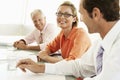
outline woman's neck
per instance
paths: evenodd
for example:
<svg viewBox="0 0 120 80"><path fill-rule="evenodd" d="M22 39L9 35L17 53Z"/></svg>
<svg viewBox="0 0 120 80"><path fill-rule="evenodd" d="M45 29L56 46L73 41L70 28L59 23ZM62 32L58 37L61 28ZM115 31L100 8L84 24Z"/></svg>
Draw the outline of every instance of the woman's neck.
<svg viewBox="0 0 120 80"><path fill-rule="evenodd" d="M65 36L66 39L70 33L72 29L72 27L68 28L63 30L63 33Z"/></svg>

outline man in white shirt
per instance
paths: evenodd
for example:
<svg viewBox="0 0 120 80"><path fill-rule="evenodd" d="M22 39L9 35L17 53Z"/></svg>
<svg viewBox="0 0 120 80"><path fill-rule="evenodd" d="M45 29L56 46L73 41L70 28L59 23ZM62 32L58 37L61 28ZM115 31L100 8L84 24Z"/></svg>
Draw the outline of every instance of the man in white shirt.
<svg viewBox="0 0 120 80"><path fill-rule="evenodd" d="M41 10L37 9L35 10L31 13L31 17L34 24L35 28L32 32L23 39L22 39L18 41L14 42L14 47L19 48L17 49L32 50L43 50L48 43L52 40L54 39L57 34L57 27L55 27L55 25L48 23L46 23L46 18ZM35 42L39 45L28 45L30 44L34 42Z"/></svg>
<svg viewBox="0 0 120 80"><path fill-rule="evenodd" d="M25 72L27 70L25 70L26 68L31 71L35 73L44 73L55 74L68 75L72 75L78 78L79 77L83 78L85 80L120 80L120 29L119 10L119 0L80 0L81 2L80 1L79 11L81 15L81 19L87 26L90 33L95 33L97 32L101 34L102 40L101 42L98 42L92 45L91 47L80 59L68 61L64 60L54 64L48 63L42 64L38 64L29 59L25 59L20 61L17 65L17 67L18 67ZM102 65L100 73L97 72L97 57L100 45L103 49L102 63Z"/></svg>

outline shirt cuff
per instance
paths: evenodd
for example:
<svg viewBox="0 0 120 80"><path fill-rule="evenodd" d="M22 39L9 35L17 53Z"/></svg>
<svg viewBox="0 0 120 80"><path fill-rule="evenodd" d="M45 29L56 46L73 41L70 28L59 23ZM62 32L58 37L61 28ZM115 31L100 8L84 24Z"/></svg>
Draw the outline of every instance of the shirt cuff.
<svg viewBox="0 0 120 80"><path fill-rule="evenodd" d="M26 45L26 41L24 39L20 39L21 42L22 40L25 45Z"/></svg>
<svg viewBox="0 0 120 80"><path fill-rule="evenodd" d="M55 74L55 68L56 70L55 65L56 64L47 63L45 63L45 73L51 74Z"/></svg>

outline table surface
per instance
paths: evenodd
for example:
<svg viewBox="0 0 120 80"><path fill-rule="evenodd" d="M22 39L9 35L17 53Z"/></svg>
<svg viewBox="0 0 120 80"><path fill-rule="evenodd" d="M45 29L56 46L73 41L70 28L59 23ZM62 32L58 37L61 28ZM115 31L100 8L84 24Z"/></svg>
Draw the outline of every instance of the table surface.
<svg viewBox="0 0 120 80"><path fill-rule="evenodd" d="M72 76L55 75L46 74L42 73L36 74L31 72L27 70L27 71L26 73L22 72L18 67L16 70L13 70L9 71L8 68L8 61L7 56L9 55L13 55L13 54L17 56L18 57L22 57L22 59L24 55L24 58L28 58L26 57L33 59L35 61L37 61L35 57L35 56L38 52L39 51L35 51L27 50L29 51L23 50L18 50L12 47L12 45L0 45L0 76L2 79L3 80L74 80L76 79Z"/></svg>

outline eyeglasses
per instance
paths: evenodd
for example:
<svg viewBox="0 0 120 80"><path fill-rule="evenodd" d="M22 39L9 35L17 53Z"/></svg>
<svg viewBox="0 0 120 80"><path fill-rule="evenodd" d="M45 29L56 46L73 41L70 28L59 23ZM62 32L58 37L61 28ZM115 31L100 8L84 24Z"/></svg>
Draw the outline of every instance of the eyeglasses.
<svg viewBox="0 0 120 80"><path fill-rule="evenodd" d="M62 17L62 14L65 18L69 18L71 16L75 17L74 16L74 15L67 13L56 13L57 18L58 17Z"/></svg>

